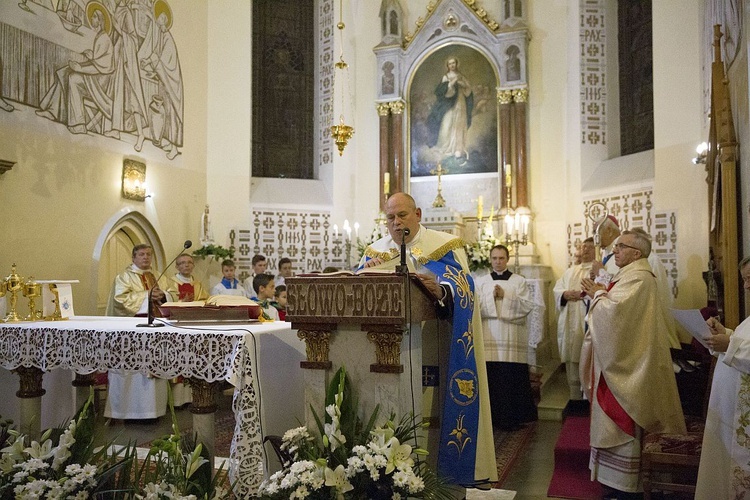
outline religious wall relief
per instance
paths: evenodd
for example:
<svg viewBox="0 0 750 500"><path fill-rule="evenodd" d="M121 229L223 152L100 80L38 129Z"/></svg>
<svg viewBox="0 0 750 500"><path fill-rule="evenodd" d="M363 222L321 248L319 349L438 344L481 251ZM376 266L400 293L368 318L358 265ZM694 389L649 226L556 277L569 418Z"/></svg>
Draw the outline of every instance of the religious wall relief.
<svg viewBox="0 0 750 500"><path fill-rule="evenodd" d="M89 134L129 142L138 153L146 147L155 151L159 148L170 161L178 156L183 145L183 118L184 106L183 83L177 47L172 35L173 13L166 0L58 0L25 0L15 6L7 6L0 26L0 109L12 111L14 107L32 108L38 117L62 124L71 134Z"/></svg>

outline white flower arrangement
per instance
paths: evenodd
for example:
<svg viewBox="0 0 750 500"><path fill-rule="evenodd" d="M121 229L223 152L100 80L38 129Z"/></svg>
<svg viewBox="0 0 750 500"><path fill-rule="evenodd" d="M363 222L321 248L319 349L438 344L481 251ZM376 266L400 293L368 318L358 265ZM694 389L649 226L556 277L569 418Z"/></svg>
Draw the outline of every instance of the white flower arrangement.
<svg viewBox="0 0 750 500"><path fill-rule="evenodd" d="M408 417L395 424L393 415L383 426L373 427L378 413L377 407L365 426L358 418L345 372L343 368L334 376L326 401L334 400L326 408L326 421L322 424L316 415L321 438L314 437L306 426L288 430L283 436L281 448L291 456L292 460L262 483L259 490L259 497L267 499L354 499L451 498L446 492L443 484L432 472L424 461L415 462L415 458L427 454L425 449L412 447L408 442L413 442L421 424L414 424Z"/></svg>
<svg viewBox="0 0 750 500"><path fill-rule="evenodd" d="M469 259L470 271L474 271L491 268L490 255L491 249L502 242L495 238L492 222L493 218L492 212L484 225L477 241L467 244L465 248Z"/></svg>
<svg viewBox="0 0 750 500"><path fill-rule="evenodd" d="M202 456L202 446L189 444L180 434L172 411L174 435L155 441L143 463L137 463L135 445L123 447L116 451L107 444L95 447L93 400L93 394L73 419L61 429L48 429L37 442L11 428L12 421L0 421L0 500L23 499L77 500L103 498L131 498L153 500L171 499L190 500L224 498L227 492L219 486L220 473L212 476L207 459Z"/></svg>

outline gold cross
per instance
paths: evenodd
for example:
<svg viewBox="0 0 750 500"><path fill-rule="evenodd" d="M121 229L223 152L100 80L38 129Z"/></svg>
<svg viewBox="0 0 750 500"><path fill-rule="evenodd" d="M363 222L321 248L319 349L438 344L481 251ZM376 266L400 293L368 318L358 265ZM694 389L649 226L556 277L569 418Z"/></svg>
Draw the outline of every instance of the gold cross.
<svg viewBox="0 0 750 500"><path fill-rule="evenodd" d="M441 163L438 163L437 169L431 169L429 174L437 175L437 196L433 202L432 206L436 208L445 207L445 201L441 194L442 190L442 184L441 175L448 173L448 169L443 168Z"/></svg>

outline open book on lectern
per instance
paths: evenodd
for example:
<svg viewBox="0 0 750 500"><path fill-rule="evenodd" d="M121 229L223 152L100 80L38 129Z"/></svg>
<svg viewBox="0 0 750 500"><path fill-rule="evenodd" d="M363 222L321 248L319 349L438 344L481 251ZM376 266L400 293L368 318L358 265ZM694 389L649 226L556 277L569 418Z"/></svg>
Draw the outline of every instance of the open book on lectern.
<svg viewBox="0 0 750 500"><path fill-rule="evenodd" d="M311 273L297 274L296 277L335 277L346 276L369 275L393 275L397 273L392 269L384 269L364 268L356 271L342 270L325 273Z"/></svg>

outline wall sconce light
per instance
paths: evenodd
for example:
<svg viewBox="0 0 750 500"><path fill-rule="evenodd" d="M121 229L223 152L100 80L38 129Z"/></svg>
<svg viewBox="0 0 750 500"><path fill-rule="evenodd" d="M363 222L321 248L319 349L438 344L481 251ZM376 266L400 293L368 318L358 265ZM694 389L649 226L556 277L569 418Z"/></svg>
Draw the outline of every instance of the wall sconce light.
<svg viewBox="0 0 750 500"><path fill-rule="evenodd" d="M146 167L145 163L138 162L133 160L125 159L123 163L122 184L122 194L123 198L138 201L145 201L147 196L146 181Z"/></svg>
<svg viewBox="0 0 750 500"><path fill-rule="evenodd" d="M703 142L697 146L696 151L698 155L692 159L692 162L697 165L698 164L705 164L707 160L708 146L707 142Z"/></svg>

